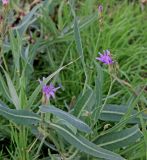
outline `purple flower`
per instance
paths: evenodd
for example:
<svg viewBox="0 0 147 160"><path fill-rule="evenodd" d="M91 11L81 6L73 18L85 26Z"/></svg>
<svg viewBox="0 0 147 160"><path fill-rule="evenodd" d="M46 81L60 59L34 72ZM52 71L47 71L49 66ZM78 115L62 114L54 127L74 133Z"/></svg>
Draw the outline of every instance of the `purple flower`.
<svg viewBox="0 0 147 160"><path fill-rule="evenodd" d="M98 12L101 14L103 11L103 7L104 6L100 5L98 7Z"/></svg>
<svg viewBox="0 0 147 160"><path fill-rule="evenodd" d="M2 0L3 5L7 5L9 2L9 0Z"/></svg>
<svg viewBox="0 0 147 160"><path fill-rule="evenodd" d="M42 90L43 94L45 97L46 101L47 101L51 98L55 98L55 93L60 87L55 88L53 84L52 83L49 85L45 85L43 82L43 81L39 80L39 81L42 86ZM42 79L44 80L44 78Z"/></svg>
<svg viewBox="0 0 147 160"><path fill-rule="evenodd" d="M42 87L42 91L45 96L46 96L47 100L51 98L51 97L54 98L55 98L55 93L60 87L55 88L53 84L49 84L51 85L45 85Z"/></svg>
<svg viewBox="0 0 147 160"><path fill-rule="evenodd" d="M101 56L96 58L96 59L104 63L110 65L108 64L113 64L114 62L111 57L110 51L109 50L105 50L102 55L99 51L99 54Z"/></svg>

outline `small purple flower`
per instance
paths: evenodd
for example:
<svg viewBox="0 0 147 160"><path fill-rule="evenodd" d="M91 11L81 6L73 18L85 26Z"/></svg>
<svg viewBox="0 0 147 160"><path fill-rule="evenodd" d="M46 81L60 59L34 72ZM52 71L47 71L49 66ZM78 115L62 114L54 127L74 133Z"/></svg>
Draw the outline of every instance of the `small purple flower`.
<svg viewBox="0 0 147 160"><path fill-rule="evenodd" d="M43 82L43 81L39 80L39 81L42 86L42 90L43 94L45 97L46 101L47 101L51 98L55 98L55 93L60 87L55 88L53 84L52 83L49 85L45 85ZM44 78L42 79L44 80Z"/></svg>
<svg viewBox="0 0 147 160"><path fill-rule="evenodd" d="M9 0L2 0L3 5L7 5L9 2Z"/></svg>
<svg viewBox="0 0 147 160"><path fill-rule="evenodd" d="M103 7L104 6L100 5L98 7L98 12L101 14L103 11Z"/></svg>
<svg viewBox="0 0 147 160"><path fill-rule="evenodd" d="M99 51L99 53L100 57L97 57L96 60L98 60L104 63L110 65L108 64L113 64L114 62L111 57L110 51L109 50L105 50L102 55Z"/></svg>
<svg viewBox="0 0 147 160"><path fill-rule="evenodd" d="M42 91L45 96L46 96L46 97L48 101L51 97L54 98L55 98L55 93L60 87L55 88L53 84L49 84L51 85L45 85L42 87Z"/></svg>

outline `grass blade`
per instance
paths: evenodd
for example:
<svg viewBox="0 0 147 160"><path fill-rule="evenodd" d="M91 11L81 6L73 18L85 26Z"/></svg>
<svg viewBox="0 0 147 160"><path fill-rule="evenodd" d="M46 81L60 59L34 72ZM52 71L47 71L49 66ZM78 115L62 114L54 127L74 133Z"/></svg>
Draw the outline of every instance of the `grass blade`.
<svg viewBox="0 0 147 160"><path fill-rule="evenodd" d="M84 58L83 49L81 40L80 31L78 24L77 18L75 13L73 5L71 0L69 2L71 9L71 11L74 17L74 33L75 39L77 50L81 58L81 60L83 67L85 75L85 81L83 93L84 93L87 85L88 75L87 74Z"/></svg>

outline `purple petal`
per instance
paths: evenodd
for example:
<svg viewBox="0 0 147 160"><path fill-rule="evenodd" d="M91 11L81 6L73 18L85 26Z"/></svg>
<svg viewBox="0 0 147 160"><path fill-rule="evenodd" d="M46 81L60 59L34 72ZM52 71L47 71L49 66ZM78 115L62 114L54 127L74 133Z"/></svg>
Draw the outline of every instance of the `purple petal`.
<svg viewBox="0 0 147 160"><path fill-rule="evenodd" d="M101 56L102 56L104 55L99 52L97 53Z"/></svg>
<svg viewBox="0 0 147 160"><path fill-rule="evenodd" d="M55 92L61 87L57 87L52 90Z"/></svg>
<svg viewBox="0 0 147 160"><path fill-rule="evenodd" d="M104 50L102 55L99 51L99 53L100 57L96 57L96 59L106 64L112 64L113 62L112 58L111 57L110 51L108 50Z"/></svg>
<svg viewBox="0 0 147 160"><path fill-rule="evenodd" d="M53 84L51 83L49 86L49 87L51 90L55 88Z"/></svg>
<svg viewBox="0 0 147 160"><path fill-rule="evenodd" d="M103 58L99 57L100 58L97 57L96 59L104 63L105 61Z"/></svg>
<svg viewBox="0 0 147 160"><path fill-rule="evenodd" d="M55 98L55 93L54 92L50 92L50 96L52 96L52 98Z"/></svg>
<svg viewBox="0 0 147 160"><path fill-rule="evenodd" d="M110 55L110 51L108 50L106 50L107 54Z"/></svg>

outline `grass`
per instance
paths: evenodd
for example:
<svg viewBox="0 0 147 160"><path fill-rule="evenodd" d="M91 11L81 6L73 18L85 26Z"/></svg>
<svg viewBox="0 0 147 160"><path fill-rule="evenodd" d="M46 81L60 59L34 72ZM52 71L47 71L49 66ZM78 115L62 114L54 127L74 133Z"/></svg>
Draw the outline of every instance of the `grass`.
<svg viewBox="0 0 147 160"><path fill-rule="evenodd" d="M23 16L18 24L15 20L20 12L20 2L18 0L17 3L11 2L9 8L2 7L2 11L5 20L0 24L3 28L1 28L1 61L2 61L0 77L0 99L4 102L12 109L23 109L39 113L38 107L41 103L41 93L36 90L39 84L38 80L48 76L55 72L55 76L50 80L56 85L62 84L62 88L57 92L55 100L51 100L51 104L53 104L64 111L68 111L87 123L92 129L94 133L88 134L80 134L90 141L92 141L101 135L109 134L120 131L133 125L128 123L132 110L135 109L139 112L146 109L147 102L146 98L147 72L146 50L147 43L146 38L147 30L146 15L147 17L146 6L142 12L139 2L117 1L118 0L104 1L98 1L102 4L104 9L101 21L97 9L98 4L96 0L83 0L73 3L70 7L69 2L64 0L48 1L42 2L38 5L36 4L29 12L29 2L25 2L23 9L28 15L24 21ZM58 123L66 130L60 130L60 127L53 124L49 124L51 128L45 127L40 124L39 131L43 134L43 138L35 136L36 130L33 134L32 128L16 124L12 121L8 121L4 119L0 122L3 129L0 132L0 140L2 144L0 158L5 159L20 160L51 159L55 159L59 156L60 158L67 159L78 157L89 160L95 158L76 149L71 145L67 144L61 137L61 133L70 131L78 132L73 126L62 122ZM129 160L137 159L142 160L147 158L146 149L146 122L141 114L139 117L140 125L140 131L136 130L136 138L141 133L143 137L131 144L125 147L114 149L113 151ZM128 109L120 120L112 122L105 120L99 120L99 117L102 113L106 104L128 105ZM95 60L98 55L97 53L107 49L110 49L113 59L117 62L115 67L117 78L113 83L112 78L107 66L100 63ZM58 69L71 62L72 63L59 72ZM12 22L15 28L7 28ZM49 149L53 145L58 150ZM52 120L57 123L61 118ZM95 104L100 107L93 110ZM13 18L10 22L10 14ZM59 133L55 134L56 128ZM109 146L105 147L111 150ZM7 16L4 16L4 11ZM15 9L16 13L12 10Z"/></svg>

